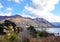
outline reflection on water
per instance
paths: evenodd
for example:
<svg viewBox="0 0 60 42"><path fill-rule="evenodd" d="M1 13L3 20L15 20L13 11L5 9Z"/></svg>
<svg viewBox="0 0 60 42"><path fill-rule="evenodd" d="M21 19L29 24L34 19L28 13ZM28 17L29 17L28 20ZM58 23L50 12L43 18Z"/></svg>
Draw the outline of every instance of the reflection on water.
<svg viewBox="0 0 60 42"><path fill-rule="evenodd" d="M59 33L60 36L60 28L35 28L35 29L40 31L44 31L44 30L50 33L54 33L56 35Z"/></svg>

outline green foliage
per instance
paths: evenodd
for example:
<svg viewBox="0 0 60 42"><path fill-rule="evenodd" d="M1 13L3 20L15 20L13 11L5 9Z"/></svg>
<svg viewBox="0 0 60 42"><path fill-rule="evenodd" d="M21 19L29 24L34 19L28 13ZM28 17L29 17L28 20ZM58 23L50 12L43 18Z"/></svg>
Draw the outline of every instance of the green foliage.
<svg viewBox="0 0 60 42"><path fill-rule="evenodd" d="M0 24L0 34L5 34L4 30L3 32L4 27L3 24Z"/></svg>
<svg viewBox="0 0 60 42"><path fill-rule="evenodd" d="M8 27L10 25L12 25L14 27L17 25L13 22L9 20L5 20L3 24Z"/></svg>
<svg viewBox="0 0 60 42"><path fill-rule="evenodd" d="M31 26L26 29L29 30L31 35L34 37L38 36L37 35L36 36L37 32L34 28L34 26Z"/></svg>
<svg viewBox="0 0 60 42"><path fill-rule="evenodd" d="M0 25L0 32L4 32L3 31L4 26L1 24Z"/></svg>
<svg viewBox="0 0 60 42"><path fill-rule="evenodd" d="M5 42L17 42L18 40L18 35L16 34L9 34L11 35L6 35L5 38Z"/></svg>
<svg viewBox="0 0 60 42"><path fill-rule="evenodd" d="M16 27L15 29L16 25L14 22L13 22L9 20L5 20L3 24L5 26L9 28L8 26L12 25L15 33L16 29Z"/></svg>
<svg viewBox="0 0 60 42"><path fill-rule="evenodd" d="M17 33L18 33L23 30L22 29L21 27L17 27Z"/></svg>
<svg viewBox="0 0 60 42"><path fill-rule="evenodd" d="M48 32L44 31L40 31L42 32L39 32L39 36L42 37L47 37L48 36Z"/></svg>
<svg viewBox="0 0 60 42"><path fill-rule="evenodd" d="M5 20L3 24L5 24L3 25L8 27L11 23L9 20Z"/></svg>
<svg viewBox="0 0 60 42"><path fill-rule="evenodd" d="M31 26L26 29L31 31L29 32L35 32L36 30L35 31L34 26Z"/></svg>

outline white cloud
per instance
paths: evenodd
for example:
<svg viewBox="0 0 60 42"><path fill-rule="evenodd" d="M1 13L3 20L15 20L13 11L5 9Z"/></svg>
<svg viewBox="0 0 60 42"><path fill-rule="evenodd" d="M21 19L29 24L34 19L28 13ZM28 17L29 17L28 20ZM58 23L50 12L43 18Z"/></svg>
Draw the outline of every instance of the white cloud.
<svg viewBox="0 0 60 42"><path fill-rule="evenodd" d="M5 12L7 13L0 12L0 16L11 16L13 14L10 12Z"/></svg>
<svg viewBox="0 0 60 42"><path fill-rule="evenodd" d="M29 15L22 15L20 16L27 17L31 17L32 19L35 18L37 18Z"/></svg>
<svg viewBox="0 0 60 42"><path fill-rule="evenodd" d="M0 8L3 8L3 6L1 2L0 4Z"/></svg>
<svg viewBox="0 0 60 42"><path fill-rule="evenodd" d="M26 0L6 0L8 1L12 1L16 3L20 4Z"/></svg>
<svg viewBox="0 0 60 42"><path fill-rule="evenodd" d="M30 11L30 13L34 14L34 15L38 15L39 17L42 17L51 22L60 22L60 19L59 19L60 17L56 16L53 13L50 12L53 11L55 9L55 5L58 4L59 0L31 0L32 2L31 2L31 5L33 5L34 7L32 7L28 5L28 6L25 6L25 10ZM34 8L34 7L36 7Z"/></svg>
<svg viewBox="0 0 60 42"><path fill-rule="evenodd" d="M40 17L44 18L49 21L52 22L56 21L54 22L60 22L60 17L53 15L52 13L41 10L35 9L31 7L27 6L24 8L32 13L32 14L37 15Z"/></svg>
<svg viewBox="0 0 60 42"><path fill-rule="evenodd" d="M13 0L17 3L19 3L19 0Z"/></svg>
<svg viewBox="0 0 60 42"><path fill-rule="evenodd" d="M58 4L59 0L32 0L32 4L36 7L38 8L42 8L42 10L49 11L55 10L54 9L56 4Z"/></svg>
<svg viewBox="0 0 60 42"><path fill-rule="evenodd" d="M12 8L8 7L8 9L7 7L5 11L7 12L4 12L0 11L0 16L11 16L12 14Z"/></svg>
<svg viewBox="0 0 60 42"><path fill-rule="evenodd" d="M14 10L13 9L9 7L5 10L10 11Z"/></svg>
<svg viewBox="0 0 60 42"><path fill-rule="evenodd" d="M18 13L18 15L20 15L24 17L29 17L33 19L33 18L37 18L29 15L24 14L26 13Z"/></svg>

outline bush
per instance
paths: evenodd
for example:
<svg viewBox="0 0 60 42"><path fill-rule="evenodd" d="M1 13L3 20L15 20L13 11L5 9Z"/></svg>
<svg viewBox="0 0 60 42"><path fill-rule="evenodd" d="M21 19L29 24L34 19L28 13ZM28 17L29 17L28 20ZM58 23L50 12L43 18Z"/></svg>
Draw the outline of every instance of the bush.
<svg viewBox="0 0 60 42"><path fill-rule="evenodd" d="M29 30L31 35L34 37L37 37L36 33L37 35L37 32L34 27L35 26L31 26L26 29Z"/></svg>
<svg viewBox="0 0 60 42"><path fill-rule="evenodd" d="M5 41L8 42L17 42L18 38L18 35L16 34L9 34L11 35L6 35L5 37Z"/></svg>
<svg viewBox="0 0 60 42"><path fill-rule="evenodd" d="M39 32L39 36L42 37L47 37L48 36L48 32L44 31L40 31L42 32Z"/></svg>

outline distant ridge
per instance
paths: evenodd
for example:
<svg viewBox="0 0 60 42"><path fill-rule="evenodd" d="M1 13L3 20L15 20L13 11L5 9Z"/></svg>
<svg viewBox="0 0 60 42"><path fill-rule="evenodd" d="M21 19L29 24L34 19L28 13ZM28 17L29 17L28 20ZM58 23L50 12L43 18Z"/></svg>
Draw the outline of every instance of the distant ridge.
<svg viewBox="0 0 60 42"><path fill-rule="evenodd" d="M31 25L38 28L51 28L56 26L46 20L42 18L34 18L34 19L27 17L23 17L19 15L15 15L13 16L0 16L0 23L2 23L6 20L9 20L14 22L18 25L17 26L25 27Z"/></svg>

